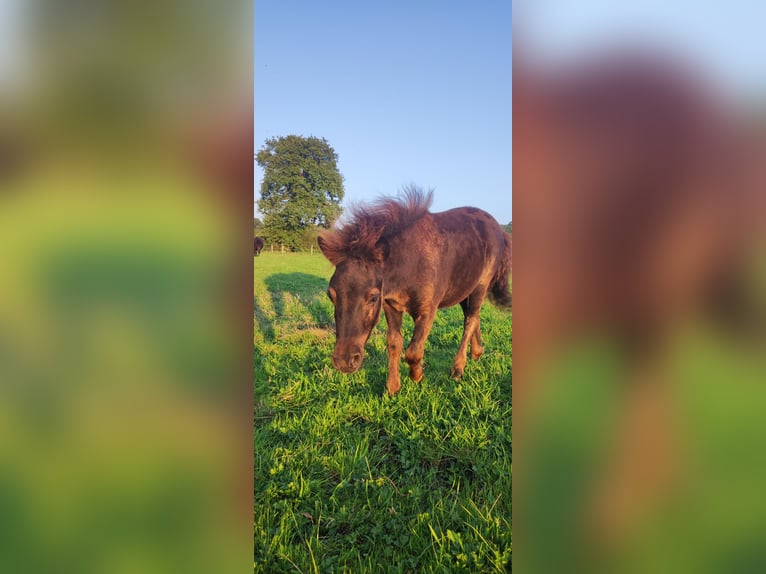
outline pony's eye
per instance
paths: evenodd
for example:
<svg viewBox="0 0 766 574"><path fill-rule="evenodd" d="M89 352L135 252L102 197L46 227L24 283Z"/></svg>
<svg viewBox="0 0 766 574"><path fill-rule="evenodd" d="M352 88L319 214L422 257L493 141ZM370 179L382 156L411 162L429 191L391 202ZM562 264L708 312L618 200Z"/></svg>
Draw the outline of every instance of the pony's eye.
<svg viewBox="0 0 766 574"><path fill-rule="evenodd" d="M368 298L368 303L373 304L378 302L379 298L379 293L372 293Z"/></svg>

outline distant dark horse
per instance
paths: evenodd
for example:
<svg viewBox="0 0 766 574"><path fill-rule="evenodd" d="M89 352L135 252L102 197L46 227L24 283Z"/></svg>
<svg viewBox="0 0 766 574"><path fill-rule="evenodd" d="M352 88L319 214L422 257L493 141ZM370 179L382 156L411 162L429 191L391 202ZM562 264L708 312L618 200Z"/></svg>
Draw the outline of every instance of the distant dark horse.
<svg viewBox="0 0 766 574"><path fill-rule="evenodd" d="M264 240L260 237L255 237L254 240L254 252L255 256L258 256L262 250L264 246Z"/></svg>
<svg viewBox="0 0 766 574"><path fill-rule="evenodd" d="M387 389L391 396L400 390L400 360L403 344L401 331L403 312L409 313L415 319L413 336L404 356L410 367L410 378L419 382L423 377L422 362L425 343L438 309L460 304L464 313L464 332L452 369L452 377L459 378L463 375L469 341L472 359L478 359L483 353L479 320L479 311L486 295L499 307L510 308L509 278L511 261L511 238L489 214L477 208L465 207L434 214L428 212L433 195L410 186L401 200L384 199L369 207L358 207L352 210L352 219L338 230L323 233L318 238L319 247L336 269L330 281L328 293L335 307L336 344L332 359L333 365L346 374L360 369L364 355L364 347L380 317L381 306L387 319L388 372Z"/></svg>

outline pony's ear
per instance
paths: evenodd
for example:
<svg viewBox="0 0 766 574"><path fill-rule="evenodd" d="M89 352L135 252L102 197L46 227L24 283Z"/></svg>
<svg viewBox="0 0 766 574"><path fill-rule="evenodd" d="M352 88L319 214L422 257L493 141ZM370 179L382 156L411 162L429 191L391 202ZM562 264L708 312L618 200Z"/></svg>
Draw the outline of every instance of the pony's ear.
<svg viewBox="0 0 766 574"><path fill-rule="evenodd" d="M337 241L333 232L326 232L318 234L317 241L319 247L323 254L333 265L337 266L342 261L344 257L338 250Z"/></svg>

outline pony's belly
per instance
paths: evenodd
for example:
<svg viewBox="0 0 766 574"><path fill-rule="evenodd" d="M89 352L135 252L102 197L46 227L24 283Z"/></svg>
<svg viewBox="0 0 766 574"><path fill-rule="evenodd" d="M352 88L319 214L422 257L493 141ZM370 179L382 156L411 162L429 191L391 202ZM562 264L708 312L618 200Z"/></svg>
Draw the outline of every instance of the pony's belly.
<svg viewBox="0 0 766 574"><path fill-rule="evenodd" d="M439 308L444 308L456 305L467 298L481 286L489 285L492 277L492 266L486 266L482 269L478 269L468 270L464 268L458 277L453 277L448 286L446 292L443 296L439 304Z"/></svg>
<svg viewBox="0 0 766 574"><path fill-rule="evenodd" d="M470 290L467 292L448 292L439 304L438 308L445 308L453 306L459 304L463 300L470 294Z"/></svg>

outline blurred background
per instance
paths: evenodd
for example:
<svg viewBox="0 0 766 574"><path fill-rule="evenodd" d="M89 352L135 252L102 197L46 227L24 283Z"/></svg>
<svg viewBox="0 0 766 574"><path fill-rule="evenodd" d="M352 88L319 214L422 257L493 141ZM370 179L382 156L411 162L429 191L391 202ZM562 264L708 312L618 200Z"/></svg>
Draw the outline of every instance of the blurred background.
<svg viewBox="0 0 766 574"><path fill-rule="evenodd" d="M523 573L632 572L766 572L766 503L761 493L766 480L766 236L766 65L761 29L766 8L750 1L704 6L691 2L610 3L595 1L571 3L551 1L515 3L513 37L513 169L515 225L514 328L514 527L517 567Z"/></svg>
<svg viewBox="0 0 766 574"><path fill-rule="evenodd" d="M224 572L248 569L252 554L252 362L250 303L252 160L252 3L164 0L148 3L78 0L4 0L0 2L0 569L4 572Z"/></svg>
<svg viewBox="0 0 766 574"><path fill-rule="evenodd" d="M249 568L252 548L252 400L250 284L253 163L252 4L159 0L146 6L123 0L0 0L0 570L11 572L226 572ZM766 254L764 250L764 106L763 7L743 0L709 8L688 2L635 4L542 1L513 6L513 179L516 216L514 413L517 568L524 572L766 572L766 475L764 413L766 405Z"/></svg>

